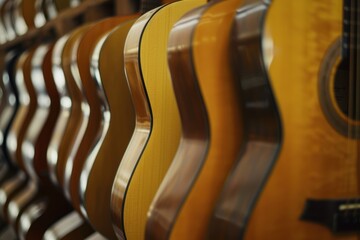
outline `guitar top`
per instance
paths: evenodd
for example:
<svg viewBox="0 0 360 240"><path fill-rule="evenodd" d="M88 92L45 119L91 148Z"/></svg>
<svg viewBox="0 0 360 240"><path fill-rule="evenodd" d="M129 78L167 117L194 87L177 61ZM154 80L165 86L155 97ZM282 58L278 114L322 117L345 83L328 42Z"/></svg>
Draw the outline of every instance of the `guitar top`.
<svg viewBox="0 0 360 240"><path fill-rule="evenodd" d="M359 159L358 127L352 126L351 114L347 117L348 130L345 134L341 132L341 123L333 123L336 116L329 114L331 105L338 105L335 109L340 109L340 101L327 102L327 95L340 94L334 85L339 84L334 76L341 63L339 38L341 34L341 1L311 1L293 2L280 0L272 2L269 8L261 1L254 1L252 5L245 5L238 9L233 31L234 64L245 98L245 111L248 146L239 159L239 163L229 179L216 211L212 232L218 232L218 237L224 236L245 239L358 239L358 230L356 205L358 201L359 191L356 171ZM346 94L341 96L351 103L352 99ZM248 59L250 55L261 56L260 58ZM250 28L248 24L250 20L254 24ZM257 97L246 98L250 94ZM350 79L342 78L346 83ZM245 63L247 67L240 68Z"/></svg>

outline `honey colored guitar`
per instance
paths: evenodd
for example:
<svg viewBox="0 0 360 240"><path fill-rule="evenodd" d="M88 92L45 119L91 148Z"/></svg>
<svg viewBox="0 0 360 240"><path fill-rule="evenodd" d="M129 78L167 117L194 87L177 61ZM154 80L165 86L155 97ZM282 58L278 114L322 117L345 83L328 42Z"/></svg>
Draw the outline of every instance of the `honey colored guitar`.
<svg viewBox="0 0 360 240"><path fill-rule="evenodd" d="M179 107L183 116L184 135L176 156L172 165L160 187L148 213L147 234L147 239L204 239L211 214L228 173L236 160L241 147L243 131L239 87L231 68L228 44L231 27L236 8L243 1L237 0L228 1L214 1L184 16L171 30L168 51L170 69ZM194 109L193 103L188 98L188 91L196 96L196 101L198 109ZM185 85L184 79L191 83Z"/></svg>
<svg viewBox="0 0 360 240"><path fill-rule="evenodd" d="M359 165L360 157L359 152L360 122L359 113L360 79L358 71L359 67L359 22L360 15L358 1L349 0L341 1L280 1L274 1L268 6L261 1L247 1L238 11L235 19L232 46L234 50L234 67L237 71L244 98L244 115L247 119L247 148L240 157L240 162L229 179L214 215L213 224L209 226L210 234L213 238L268 239L359 239ZM251 59L247 56L258 56Z"/></svg>
<svg viewBox="0 0 360 240"><path fill-rule="evenodd" d="M133 19L129 20L125 20L117 27L98 41L92 55L91 68L93 79L96 79L97 86L102 94L99 96L102 102L104 118L104 128L100 139L97 146L93 150L86 161L81 177L83 180L80 189L82 199L87 215L87 217L96 230L109 238L115 238L115 234L112 227L112 223L110 205L112 185L120 162L127 147L134 130L135 122L135 116L134 109L124 70L123 65L123 51L114 51L114 49L123 49L127 33L134 22L138 15L133 15Z"/></svg>
<svg viewBox="0 0 360 240"><path fill-rule="evenodd" d="M172 25L184 14L194 8L201 5L204 1L179 1L158 8L148 12L138 19L129 31L124 48L125 68L136 111L136 124L135 131L127 150L120 164L113 190L116 194L112 201L112 209L115 215L114 227L117 232L118 237L132 239L144 239L145 231L146 216L152 200L169 166L173 159L180 140L180 119L168 69L166 52L168 37ZM141 150L146 142L145 150Z"/></svg>
<svg viewBox="0 0 360 240"><path fill-rule="evenodd" d="M73 52L73 56L72 69L73 76L79 78L83 87L83 95L85 99L82 109L84 117L88 119L85 131L81 142L75 154L72 162L67 161L67 166L65 167L64 186L69 195L75 209L80 212L86 217L86 213L83 206L79 193L80 177L83 171L88 171L85 162L89 155L97 145L101 137L103 131L106 126L106 116L102 111L104 108L103 102L100 98L101 93L97 92L102 90L98 88L98 87L91 75L89 65L90 67L90 59L92 52L95 47L98 40L105 34L129 17L115 17L103 20L89 27L89 29L78 40L78 47L76 52ZM96 204L95 199L92 204Z"/></svg>

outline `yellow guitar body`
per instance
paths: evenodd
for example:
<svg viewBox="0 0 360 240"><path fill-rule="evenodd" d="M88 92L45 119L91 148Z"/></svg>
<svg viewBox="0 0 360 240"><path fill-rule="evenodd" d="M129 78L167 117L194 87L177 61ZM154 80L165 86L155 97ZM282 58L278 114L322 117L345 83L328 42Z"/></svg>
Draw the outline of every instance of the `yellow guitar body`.
<svg viewBox="0 0 360 240"><path fill-rule="evenodd" d="M145 230L146 216L151 202L176 152L180 139L180 120L167 63L167 45L169 33L173 24L184 14L203 3L205 1L180 1L158 8L143 15L133 26L128 35L125 46L125 64L128 77L129 85L135 85L144 84L146 90L148 103L151 107L151 132L146 146L134 170L127 167L129 152L124 156L117 173L124 171L128 174L132 174L130 180L127 184L127 190L124 194L123 202L118 204L123 206L124 229L127 239L143 239L145 235ZM134 73L133 69L139 67L137 64L141 65L141 71L143 79L143 84L139 75L129 75L129 73ZM141 119L138 118L137 126L135 131L141 131L141 128L147 129L147 125L141 125ZM136 140L132 140L128 148L129 151L135 147ZM136 62L139 55L140 63Z"/></svg>
<svg viewBox="0 0 360 240"><path fill-rule="evenodd" d="M214 207L228 173L236 160L242 143L242 120L240 102L241 100L237 81L234 77L231 69L229 49L228 45L230 36L231 25L235 14L235 8L241 4L242 0L235 0L231 1L221 1L218 3L210 4L198 17L199 22L193 30L191 42L192 55L194 67L200 88L206 107L209 121L210 133L210 143L208 147L208 152L193 185L185 199L183 204L180 209L177 217L169 235L171 239L205 239L207 226Z"/></svg>
<svg viewBox="0 0 360 240"><path fill-rule="evenodd" d="M96 157L97 158L87 162L91 165L91 170L87 172L83 172L82 178L86 179L85 183L80 186L82 193L83 199L89 221L101 234L109 238L116 238L112 226L110 203L112 186L118 167L132 135L135 127L135 116L134 109L131 98L123 66L123 51L119 51L124 45L127 34L135 20L124 20L121 24L99 41L93 53L92 57L91 66L93 70L94 79L97 79L98 85L102 86L108 107L106 110L108 118L108 128L104 135Z"/></svg>
<svg viewBox="0 0 360 240"><path fill-rule="evenodd" d="M267 181L250 217L244 238L249 240L284 239L308 240L313 239L359 239L357 234L342 234L336 235L320 224L300 220L305 208L305 204L308 199L353 199L359 197L359 139L347 137L335 129L325 115L321 103L319 93L327 92L322 87L321 77L323 73L323 64L329 60L327 56L333 45L341 38L342 20L342 1L335 0L313 1L309 0L301 1L277 0L271 3L265 20L263 43L264 56L270 82L282 122L282 144L278 157ZM334 78L334 71L331 71L330 79Z"/></svg>

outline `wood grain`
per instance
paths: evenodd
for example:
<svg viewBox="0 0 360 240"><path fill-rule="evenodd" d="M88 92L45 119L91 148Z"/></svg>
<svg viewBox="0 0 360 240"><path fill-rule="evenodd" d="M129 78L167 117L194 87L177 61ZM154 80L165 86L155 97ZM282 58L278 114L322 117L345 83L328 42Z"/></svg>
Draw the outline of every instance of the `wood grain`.
<svg viewBox="0 0 360 240"><path fill-rule="evenodd" d="M206 157L197 159L197 167L198 171L196 176L192 176L193 180L192 186L180 208L172 229L168 236L173 239L205 239L207 226L215 204L224 182L238 155L243 139L243 125L238 84L234 77L230 67L228 46L230 29L235 7L239 5L242 1L224 1L217 3L211 4L199 14L194 13L193 17L199 21L191 30L192 38L186 40L191 42L191 47L194 69L207 112L210 138Z"/></svg>
<svg viewBox="0 0 360 240"><path fill-rule="evenodd" d="M136 131L140 131L144 134L138 138L135 133L118 170L122 175L130 174L131 178L127 185L127 190L118 204L123 207L123 235L130 239L143 239L145 233L146 215L152 200L174 156L180 140L180 118L176 104L170 76L168 69L166 53L167 48L168 34L173 24L185 13L203 3L202 1L180 1L156 9L143 15L133 26L128 35L125 46L125 66L131 91L138 90L144 85L145 89L139 91L145 98L141 99L141 104L137 105L134 100L136 112L143 110L142 106L148 106L144 109L152 111L141 111L140 115L146 113L145 124L137 120ZM150 136L144 149L138 162L133 165L134 169L125 169L131 165L126 163L127 159L132 154L127 151L134 149L142 149L144 141L139 146L131 145L141 139L146 141L146 134L151 130Z"/></svg>
<svg viewBox="0 0 360 240"><path fill-rule="evenodd" d="M341 17L342 7L340 1L279 1L271 3L263 25L259 23L257 32L251 31L257 36L262 36L263 66L267 73L280 115L282 123L282 143L278 157L267 181L252 212L240 205L246 199L240 199L239 206L243 213L237 223L243 227L245 232L242 238L251 239L358 239L358 234L334 235L328 230L320 225L299 220L306 200L310 198L325 199L353 198L359 196L358 179L359 144L357 140L347 138L333 129L323 114L318 97L318 74L325 55L331 45L341 34ZM251 186L252 171L242 177L242 187L246 188ZM235 38L238 49L246 42L237 27Z"/></svg>

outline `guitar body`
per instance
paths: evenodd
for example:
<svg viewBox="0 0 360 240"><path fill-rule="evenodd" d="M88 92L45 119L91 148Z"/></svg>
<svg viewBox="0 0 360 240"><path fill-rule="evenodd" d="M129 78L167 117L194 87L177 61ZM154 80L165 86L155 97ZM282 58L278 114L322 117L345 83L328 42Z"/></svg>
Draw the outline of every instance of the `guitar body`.
<svg viewBox="0 0 360 240"><path fill-rule="evenodd" d="M112 210L121 222L115 227L118 237L132 239L143 239L145 232L146 216L152 200L166 172L174 157L179 144L181 131L180 120L167 63L166 48L169 34L171 27L182 15L203 3L202 1L180 1L163 6L148 12L139 18L129 31L124 48L125 68L136 111L136 125L134 134L119 167L113 190L117 195L118 199L112 199Z"/></svg>
<svg viewBox="0 0 360 240"><path fill-rule="evenodd" d="M203 99L197 101L204 106L199 109L204 109L201 116L206 127L202 131L202 140L197 149L189 144L181 145L170 169L150 209L146 236L150 239L205 239L208 223L217 199L228 173L236 160L243 141L243 123L241 111L241 102L239 87L230 67L230 60L228 46L232 20L235 14L235 9L242 1L235 0L210 3L184 16L173 28L170 34L169 47L169 62L179 106L183 108L183 114L189 113L190 106L185 106L185 94L180 87L182 79L182 71L188 71L197 77L191 80L197 82ZM166 201L176 203L170 211L166 210ZM189 135L184 140L191 142L191 138L198 137ZM194 156L189 157L184 153L189 152ZM176 196L174 202L172 196Z"/></svg>
<svg viewBox="0 0 360 240"><path fill-rule="evenodd" d="M246 126L249 130L248 146L225 188L224 195L215 212L216 220L223 224L213 224L213 233L220 232L218 237L225 236L244 239L358 239L358 224L353 222L357 211L348 208L349 204L357 203L359 192L358 166L359 158L359 137L356 133L358 127L352 125L348 133L354 136L341 133L333 123L333 119L326 114L327 109L323 105L323 94L333 94L336 90L326 88L324 84L334 78L334 70L340 59L340 45L336 46L337 54L329 55L334 49L334 45L340 39L342 20L341 15L342 6L341 1L274 1L269 8L259 1L249 8L249 14L238 15L234 24L233 47L235 56L234 67L238 69L238 77L243 86L251 80L258 79L257 88L242 88L247 106L245 114L248 123L257 116L263 116L253 124ZM262 109L251 107L253 99L266 103ZM250 55L262 56L255 59L246 59ZM250 20L254 24L250 27L245 27ZM236 189L237 194L230 194L231 189ZM324 72L332 72L325 78ZM353 218L348 218L349 214L355 214ZM260 95L253 95L257 90ZM238 13L243 13L239 8ZM330 64L335 61L335 65Z"/></svg>
<svg viewBox="0 0 360 240"><path fill-rule="evenodd" d="M70 197L74 208L86 216L86 214L79 193L80 177L83 171L89 171L89 165L86 165L87 158L97 154L99 140L100 140L104 130L106 130L106 117L101 110L106 108L100 98L101 93L98 93L99 89L90 73L90 58L93 50L101 37L120 23L129 18L125 17L115 17L103 20L92 26L87 30L79 41L79 43L75 57L76 57L76 67L84 89L83 93L87 107L82 106L85 118L88 118L86 128L81 142L75 156L72 164L71 173L65 176L65 188L69 189ZM67 165L65 169L69 169Z"/></svg>
<svg viewBox="0 0 360 240"><path fill-rule="evenodd" d="M135 123L135 114L133 105L124 70L123 65L123 52L117 49L123 49L128 31L134 22L137 15L133 15L133 19L124 21L117 27L99 41L92 55L91 65L93 78L97 80L98 87L104 95L99 95L103 105L107 107L102 111L108 115L105 126L106 126L97 147L90 155L85 164L86 171L82 172L81 179L86 179L85 184L80 185L80 191L89 222L100 233L108 238L116 238L112 225L110 205L112 186L117 170L134 131ZM91 156L97 152L96 158Z"/></svg>
<svg viewBox="0 0 360 240"><path fill-rule="evenodd" d="M47 163L49 170L49 175L53 183L59 185L57 170L59 163L59 157L63 152L59 150L61 141L64 135L65 130L69 120L71 107L72 103L69 95L64 72L62 68L62 58L64 47L68 40L69 40L70 34L64 36L57 40L55 44L53 49L52 62L52 69L54 80L59 97L60 104L59 107L59 115L55 125L53 133L51 137L47 151ZM65 141L69 141L68 139Z"/></svg>
<svg viewBox="0 0 360 240"><path fill-rule="evenodd" d="M29 51L31 52L26 52L20 56L17 65L15 77L16 83L19 93L19 106L13 122L9 130L8 136L6 140L6 145L9 153L10 159L14 164L24 170L25 169L22 157L21 147L22 145L27 128L35 112L37 105L35 100L36 96L33 84L32 84L30 75L31 71L31 62L34 51Z"/></svg>
<svg viewBox="0 0 360 240"><path fill-rule="evenodd" d="M66 101L62 106L62 110L64 119L59 120L61 124L66 121L65 118L68 118L67 123L61 137L57 138L56 134L63 129L55 129L55 134L51 143L51 147L48 151L48 163L51 169L51 174L53 179L55 178L59 185L64 188L65 184L65 177L66 165L71 170L73 158L80 145L87 123L87 122L81 109L81 105L84 100L82 93L83 89L81 81L77 76L72 74L71 66L72 62L73 52L77 50L78 42L90 26L86 25L70 33L69 37L64 44L62 52L60 56L53 56L55 57L59 57L61 62L60 66L63 72L66 87L60 93L64 97L71 102L71 106L66 105ZM57 146L57 141L60 141ZM64 193L67 193L66 188ZM64 126L60 126L58 128L62 127Z"/></svg>
<svg viewBox="0 0 360 240"><path fill-rule="evenodd" d="M35 69L33 69L32 76L34 81L33 83L36 87L38 104L37 113L39 113L37 121L41 122L40 119L42 116L46 116L44 123L41 127L37 137L33 138L30 131L30 139L35 139L34 144L35 153L30 166L26 168L32 177L32 181L38 184L38 193L33 197L37 199L33 202L26 203L24 207L19 205L23 212L18 216L19 220L18 233L23 239L38 239L43 236L47 228L51 226L56 220L65 215L72 209L61 192L52 185L49 176L49 170L46 159L46 155L49 143L59 114L60 106L60 100L54 80L52 70L53 45L48 46L40 46L36 51L37 55L33 58L34 63L39 62L43 65L41 69L44 81L43 85L39 83L40 78ZM34 119L36 119L36 114L32 122L35 125ZM32 168L33 172L28 170ZM24 163L29 164L29 162ZM37 175L32 175L34 173Z"/></svg>
<svg viewBox="0 0 360 240"><path fill-rule="evenodd" d="M25 171L25 168L22 156L21 148L27 128L33 116L37 106L35 99L36 99L35 91L30 78L31 66L31 62L34 50L22 53L17 63L15 79L18 91L19 91L19 106L12 124L10 127L6 140L6 144L10 159L14 165ZM26 173L19 171L2 184L0 191L3 197L0 202L1 207L4 219L7 219L7 207L10 200L24 185L26 181Z"/></svg>

